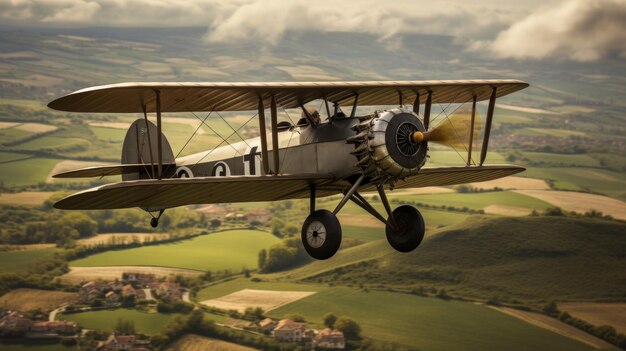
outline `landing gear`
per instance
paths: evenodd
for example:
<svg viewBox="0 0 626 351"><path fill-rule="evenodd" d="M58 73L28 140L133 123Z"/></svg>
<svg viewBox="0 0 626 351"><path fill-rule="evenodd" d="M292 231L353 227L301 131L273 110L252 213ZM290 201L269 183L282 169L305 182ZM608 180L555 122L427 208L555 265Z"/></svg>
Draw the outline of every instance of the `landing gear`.
<svg viewBox="0 0 626 351"><path fill-rule="evenodd" d="M302 230L301 236L304 247L308 254L314 258L320 260L324 260L333 256L338 250L340 246L342 237L342 233L340 224L336 216L331 212L327 210L317 210L309 215L305 221Z"/></svg>
<svg viewBox="0 0 626 351"><path fill-rule="evenodd" d="M391 225L391 220L388 220L386 226L386 236L389 243L394 249L400 252L408 252L412 251L418 247L423 239L425 231L425 225L424 220L420 212L412 206L404 205L395 209L392 214L395 225Z"/></svg>
<svg viewBox="0 0 626 351"><path fill-rule="evenodd" d="M159 209L159 213L157 217L152 216L152 213L148 212L152 217L150 221L150 224L152 228L154 228L158 227L160 217L161 217L164 212L164 209L160 210Z"/></svg>

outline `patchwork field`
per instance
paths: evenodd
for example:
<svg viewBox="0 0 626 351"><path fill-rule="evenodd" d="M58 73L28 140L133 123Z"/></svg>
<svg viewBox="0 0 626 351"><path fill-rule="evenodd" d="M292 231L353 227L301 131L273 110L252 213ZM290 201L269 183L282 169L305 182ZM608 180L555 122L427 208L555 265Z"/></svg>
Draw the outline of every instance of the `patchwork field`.
<svg viewBox="0 0 626 351"><path fill-rule="evenodd" d="M45 258L51 257L60 249L52 248L47 248L45 249L21 251L10 251L0 252L0 266L3 272L19 272L26 271L32 263Z"/></svg>
<svg viewBox="0 0 626 351"><path fill-rule="evenodd" d="M44 290L24 288L20 288L11 291L5 294L0 297L0 307L22 311L30 311L38 309L45 311L51 310L59 306L64 303L68 303L73 301L77 298L77 293L72 293L57 291Z"/></svg>
<svg viewBox="0 0 626 351"><path fill-rule="evenodd" d="M555 186L561 190L588 190L606 195L626 201L626 179L621 173L595 168L571 167L547 167L542 168L538 167L531 167L519 176L544 179L553 181Z"/></svg>
<svg viewBox="0 0 626 351"><path fill-rule="evenodd" d="M562 191L528 190L517 190L515 192L540 199L568 211L573 211L583 213L593 210L600 211L604 214L613 216L614 218L626 220L626 203L622 201L599 195L578 192Z"/></svg>
<svg viewBox="0 0 626 351"><path fill-rule="evenodd" d="M245 267L252 269L257 267L258 252L280 241L278 238L266 232L251 230L233 230L200 236L195 238L174 243L123 250L105 252L71 262L70 265L74 267L117 266L121 265L128 266L136 265L145 266L170 267L205 271L210 270L240 270Z"/></svg>
<svg viewBox="0 0 626 351"><path fill-rule="evenodd" d="M0 194L0 205L19 206L40 206L49 198L55 193L51 192L42 192L37 191L33 192L7 193Z"/></svg>
<svg viewBox="0 0 626 351"><path fill-rule="evenodd" d="M143 333L150 335L158 334L163 327L178 316L177 314L148 313L130 309L119 309L115 310L106 310L85 312L69 314L64 314L57 317L60 320L66 320L78 322L84 328L108 332L112 331L119 319L129 320L133 322L137 331Z"/></svg>
<svg viewBox="0 0 626 351"><path fill-rule="evenodd" d="M174 275L196 276L203 273L199 271L184 269L163 267L141 266L105 266L101 267L70 267L70 271L62 276L61 277L62 280L75 284L96 279L110 280L121 279L124 272L137 272L154 274L160 277L166 277Z"/></svg>
<svg viewBox="0 0 626 351"><path fill-rule="evenodd" d="M421 203L428 204L432 206L452 206L458 208L467 207L471 209L483 209L487 206L494 205L520 207L531 209L542 210L551 206L550 204L544 201L528 196L514 192L508 191L498 191L496 192L472 193L457 193L447 194L425 195L410 197L398 197L401 199Z"/></svg>
<svg viewBox="0 0 626 351"><path fill-rule="evenodd" d="M584 320L596 326L609 325L615 328L618 333L626 333L626 304L622 303L602 303L580 302L574 302L570 303L560 303L558 308L569 313L573 316Z"/></svg>
<svg viewBox="0 0 626 351"><path fill-rule="evenodd" d="M350 316L362 326L364 336L426 350L485 350L489 349L524 350L588 350L593 349L587 345L555 333L537 327L484 306L456 301L446 301L434 298L427 298L410 295L378 291L364 291L350 288L288 283L254 283L244 278L207 287L199 292L199 299L209 296L213 298L229 294L242 288L263 289L301 291L305 289L316 293L273 310L268 314L275 318L282 318L290 314L299 314L304 316L309 323L318 328L322 326L322 318L326 313L331 312L339 316Z"/></svg>
<svg viewBox="0 0 626 351"><path fill-rule="evenodd" d="M316 292L302 291L278 291L268 290L245 289L214 299L206 300L199 302L204 305L214 307L224 310L237 310L243 313L247 307L260 307L267 312L311 295Z"/></svg>
<svg viewBox="0 0 626 351"><path fill-rule="evenodd" d="M75 347L67 347L60 344L55 340L43 340L39 341L31 341L20 343L11 343L6 341L0 342L0 349L4 351L66 351L75 350Z"/></svg>
<svg viewBox="0 0 626 351"><path fill-rule="evenodd" d="M0 174L0 179L4 184L6 186L11 186L32 185L41 182L45 182L48 175L59 161L58 159L40 158L29 158L6 163L1 166L3 170Z"/></svg>
<svg viewBox="0 0 626 351"><path fill-rule="evenodd" d="M218 351L251 351L258 350L252 348L232 343L210 338L192 334L186 334L169 344L165 349L167 351L203 351L207 350Z"/></svg>
<svg viewBox="0 0 626 351"><path fill-rule="evenodd" d="M546 190L550 189L548 184L544 180L540 179L527 178L519 177L507 177L498 179L484 182L474 183L470 183L469 185L474 188L479 189L492 189L497 187L505 190L512 189L527 190L531 189Z"/></svg>
<svg viewBox="0 0 626 351"><path fill-rule="evenodd" d="M586 344L596 349L611 350L618 350L614 346L581 330L562 322L555 318L542 314L510 308L500 307L491 307L506 314L520 319L526 322L578 341Z"/></svg>

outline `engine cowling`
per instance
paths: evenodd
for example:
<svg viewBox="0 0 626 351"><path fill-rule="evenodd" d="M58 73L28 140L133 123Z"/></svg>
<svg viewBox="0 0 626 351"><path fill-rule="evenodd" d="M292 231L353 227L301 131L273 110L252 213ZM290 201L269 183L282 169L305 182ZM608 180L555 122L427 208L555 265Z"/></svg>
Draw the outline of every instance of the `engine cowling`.
<svg viewBox="0 0 626 351"><path fill-rule="evenodd" d="M372 115L360 117L361 123L352 127L357 134L347 139L348 142L355 144L355 149L352 153L357 157L359 165L367 175L378 181L391 182L416 174L425 163L427 155L427 142L413 142L412 135L415 131L426 132L423 122L416 114L409 110L400 108L396 109L377 111Z"/></svg>

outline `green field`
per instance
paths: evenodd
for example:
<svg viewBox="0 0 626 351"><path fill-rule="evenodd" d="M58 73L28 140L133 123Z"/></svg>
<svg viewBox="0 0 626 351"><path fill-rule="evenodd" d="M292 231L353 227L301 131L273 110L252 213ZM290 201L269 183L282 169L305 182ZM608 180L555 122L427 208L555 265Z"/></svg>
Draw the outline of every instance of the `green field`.
<svg viewBox="0 0 626 351"><path fill-rule="evenodd" d="M27 137L31 136L33 133L13 127L9 128L0 129L0 144L3 144L15 142Z"/></svg>
<svg viewBox="0 0 626 351"><path fill-rule="evenodd" d="M417 203L421 203L428 204L432 206L452 206L458 208L467 207L471 209L482 209L487 206L492 205L496 205L522 207L533 209L542 210L552 206L548 203L538 199L524 195L508 191L499 191L495 192L469 193L421 194L423 195L399 196L396 198L406 201L413 201Z"/></svg>
<svg viewBox="0 0 626 351"><path fill-rule="evenodd" d="M4 163L25 159L33 156L26 154L14 153L4 152L0 152L0 163Z"/></svg>
<svg viewBox="0 0 626 351"><path fill-rule="evenodd" d="M98 139L105 141L122 143L127 131L122 129L105 127L89 126L90 129L95 135Z"/></svg>
<svg viewBox="0 0 626 351"><path fill-rule="evenodd" d="M48 341L30 341L22 343L10 343L4 342L0 343L0 350L5 351L65 351L76 350L76 347L67 347L62 345L55 340Z"/></svg>
<svg viewBox="0 0 626 351"><path fill-rule="evenodd" d="M554 181L554 185L561 190L581 190L592 191L623 200L626 200L626 179L621 173L594 168L573 167L545 168L541 168L537 167L528 169L519 176L526 177L544 179Z"/></svg>
<svg viewBox="0 0 626 351"><path fill-rule="evenodd" d="M86 139L73 137L45 136L13 146L16 149L22 150L43 151L66 151L86 149L90 146L90 142Z"/></svg>
<svg viewBox="0 0 626 351"><path fill-rule="evenodd" d="M111 251L91 256L71 262L70 266L98 266L139 265L171 267L198 270L239 270L243 268L255 269L257 265L258 254L260 250L279 242L278 238L266 232L251 230L233 230L205 235L179 242L124 250Z"/></svg>
<svg viewBox="0 0 626 351"><path fill-rule="evenodd" d="M162 328L179 315L177 314L148 313L130 309L118 309L116 310L107 310L95 311L61 315L59 319L74 321L80 324L83 328L92 329L103 331L112 331L116 324L117 320L121 319L133 321L136 329L138 332L150 335L158 334Z"/></svg>
<svg viewBox="0 0 626 351"><path fill-rule="evenodd" d="M354 319L361 325L364 335L379 340L393 342L424 350L589 350L589 347L572 340L529 324L481 305L455 301L446 301L434 298L427 298L404 294L376 291L366 291L342 287L324 287L317 285L308 285L285 283L255 283L248 280L240 279L203 289L199 295L201 299L214 298L246 288L255 289L309 291L317 291L316 294L271 311L268 315L275 318L283 318L291 314L301 314L315 327L322 328L322 317L330 311L339 316L348 316Z"/></svg>
<svg viewBox="0 0 626 351"><path fill-rule="evenodd" d="M60 250L53 248L48 249L19 251L10 251L0 252L0 266L3 272L22 272L27 270L30 264L43 259L51 257Z"/></svg>
<svg viewBox="0 0 626 351"><path fill-rule="evenodd" d="M30 159L21 160L2 164L3 171L0 174L0 180L7 186L15 186L35 184L40 182L44 182L54 167L59 161L58 159L38 158L28 158Z"/></svg>
<svg viewBox="0 0 626 351"><path fill-rule="evenodd" d="M542 164L560 166L570 166L593 167L599 167L599 161L586 154L561 154L538 152L522 152L523 157L528 159L532 162Z"/></svg>
<svg viewBox="0 0 626 351"><path fill-rule="evenodd" d="M385 238L385 228L376 228L346 225L342 225L342 236L344 237L361 239L366 241L377 240Z"/></svg>
<svg viewBox="0 0 626 351"><path fill-rule="evenodd" d="M464 149L457 149L458 153L453 150L451 151L449 148L444 150L436 149L429 152L429 158L426 163L425 167L437 167L447 165L465 165L467 157L467 151ZM509 163L505 160L504 156L499 153L492 151L487 154L486 163L498 164ZM473 153L473 159L477 159L478 153ZM474 150L480 152L480 148L475 148Z"/></svg>
<svg viewBox="0 0 626 351"><path fill-rule="evenodd" d="M423 288L446 289L450 294L476 298L488 299L498 295L502 299L515 299L540 305L549 299L566 300L623 299L623 284L626 267L626 247L622 244L626 227L623 222L578 218L548 217L521 217L517 218L474 216L463 223L443 229L427 238L414 252L402 254L392 251L384 240L371 242L341 251L337 255L334 265L326 262L313 262L303 267L273 276L313 282L344 285L361 283L376 288L396 287L400 289Z"/></svg>

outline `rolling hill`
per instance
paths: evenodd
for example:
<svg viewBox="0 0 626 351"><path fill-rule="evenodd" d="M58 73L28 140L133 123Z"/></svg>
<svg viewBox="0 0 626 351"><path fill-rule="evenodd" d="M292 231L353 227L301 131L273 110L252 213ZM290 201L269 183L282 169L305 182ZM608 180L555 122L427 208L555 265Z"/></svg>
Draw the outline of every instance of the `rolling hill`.
<svg viewBox="0 0 626 351"><path fill-rule="evenodd" d="M288 274L289 278L321 283L352 284L360 282L372 287L427 288L446 289L449 293L471 297L517 299L532 301L579 299L624 299L623 287L626 280L626 248L623 244L626 233L626 223L586 218L545 217L497 218L475 217L427 238L417 250L409 254L399 254L386 248L387 242L378 241L348 249L342 256L353 259L341 260L343 266L331 266L315 262Z"/></svg>

